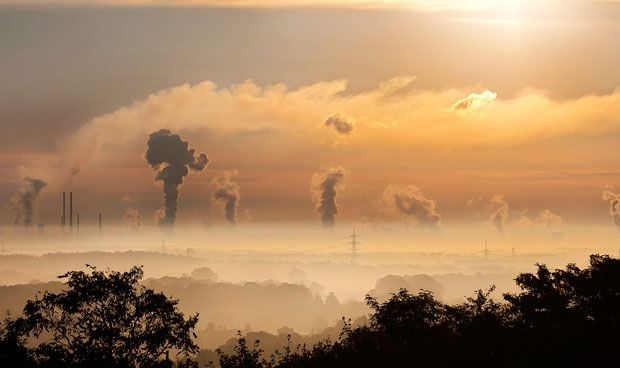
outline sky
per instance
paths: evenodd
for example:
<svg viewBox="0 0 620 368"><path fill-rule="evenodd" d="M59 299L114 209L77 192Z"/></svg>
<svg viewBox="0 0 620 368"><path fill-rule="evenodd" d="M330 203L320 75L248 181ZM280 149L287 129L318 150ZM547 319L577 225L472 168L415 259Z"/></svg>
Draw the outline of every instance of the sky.
<svg viewBox="0 0 620 368"><path fill-rule="evenodd" d="M0 202L5 203L0 220L6 227L14 223L16 198L24 195L24 178L39 178L46 183L35 202L35 223L58 224L60 192L73 190L84 221L92 221L100 210L122 224L128 207L139 211L144 222L155 222L163 201L162 186L144 157L150 134L164 128L180 135L193 148L210 156L206 169L189 173L180 189L178 223L226 223L226 201L213 195L219 189L235 195L236 222L319 222L325 208L325 179L333 179L337 205L336 221L369 222L399 221L406 217L423 229L487 223L499 226L541 226L551 228L582 224L613 227L609 208L620 188L618 145L620 138L620 47L620 3L612 1L321 1L214 1L100 0L83 7L76 1L0 1Z"/></svg>

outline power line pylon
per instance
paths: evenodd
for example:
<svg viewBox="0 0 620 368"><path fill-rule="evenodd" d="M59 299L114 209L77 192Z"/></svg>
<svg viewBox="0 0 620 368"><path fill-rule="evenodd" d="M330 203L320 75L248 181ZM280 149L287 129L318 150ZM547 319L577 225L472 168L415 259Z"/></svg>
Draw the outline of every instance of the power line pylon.
<svg viewBox="0 0 620 368"><path fill-rule="evenodd" d="M486 240L485 241L484 251L483 249L482 253L484 254L484 258L486 259L491 251L488 249L488 245Z"/></svg>
<svg viewBox="0 0 620 368"><path fill-rule="evenodd" d="M358 245L362 244L357 240L360 236L356 234L355 229L354 227L353 229L353 233L349 236L351 237L351 241L345 244L349 246L350 246L351 255L354 260L357 255Z"/></svg>

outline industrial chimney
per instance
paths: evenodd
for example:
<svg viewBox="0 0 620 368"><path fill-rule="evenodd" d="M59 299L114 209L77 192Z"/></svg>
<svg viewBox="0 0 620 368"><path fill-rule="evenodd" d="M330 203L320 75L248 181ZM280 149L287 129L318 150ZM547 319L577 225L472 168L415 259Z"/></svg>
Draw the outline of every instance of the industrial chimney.
<svg viewBox="0 0 620 368"><path fill-rule="evenodd" d="M62 197L62 219L61 224L62 222L62 230L64 234L64 230L66 222L66 194L63 190Z"/></svg>
<svg viewBox="0 0 620 368"><path fill-rule="evenodd" d="M69 215L70 219L69 220L70 230L71 236L73 233L73 207L72 192L70 192L69 201Z"/></svg>

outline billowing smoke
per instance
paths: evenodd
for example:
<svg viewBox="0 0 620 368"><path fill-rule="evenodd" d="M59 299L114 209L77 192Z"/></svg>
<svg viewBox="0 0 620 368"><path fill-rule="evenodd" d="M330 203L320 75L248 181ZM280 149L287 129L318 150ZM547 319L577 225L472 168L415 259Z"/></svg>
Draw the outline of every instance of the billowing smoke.
<svg viewBox="0 0 620 368"><path fill-rule="evenodd" d="M213 188L212 201L215 204L223 204L226 219L230 224L237 224L237 211L240 199L240 186L235 181L236 176L238 175L238 170L231 171L225 171L220 175L212 180L211 184Z"/></svg>
<svg viewBox="0 0 620 368"><path fill-rule="evenodd" d="M33 223L35 212L35 203L40 192L48 184L40 179L25 177L22 181L19 191L15 196L11 198L11 203L13 206L15 215L14 220L14 224L17 226L23 226L28 227L34 224Z"/></svg>
<svg viewBox="0 0 620 368"><path fill-rule="evenodd" d="M536 219L536 223L543 225L549 228L560 227L563 223L563 218L558 215L547 209L545 209L540 213Z"/></svg>
<svg viewBox="0 0 620 368"><path fill-rule="evenodd" d="M501 235L505 235L505 226L510 217L510 207L502 195L495 195L488 200L483 196L478 196L480 197L470 199L467 203L467 207L468 207L476 211L476 216L485 218L494 225L497 230Z"/></svg>
<svg viewBox="0 0 620 368"><path fill-rule="evenodd" d="M536 217L530 217L527 215L527 211L524 210L519 216L513 219L513 222L517 225L523 227L531 227L538 226L545 227L548 229L556 229L562 226L563 222L562 217L558 215L547 209L543 209Z"/></svg>
<svg viewBox="0 0 620 368"><path fill-rule="evenodd" d="M134 208L129 208L123 213L122 218L123 222L133 229L136 229L140 227L140 215L138 210Z"/></svg>
<svg viewBox="0 0 620 368"><path fill-rule="evenodd" d="M385 190L383 196L383 204L396 209L401 213L408 216L412 216L422 227L431 228L437 228L441 220L441 216L437 211L437 206L436 201L425 197L421 190L415 186L411 185L405 186L390 185Z"/></svg>
<svg viewBox="0 0 620 368"><path fill-rule="evenodd" d="M323 173L315 173L312 178L311 185L311 192L313 200L315 204L315 209L320 215L322 223L325 227L333 227L335 223L335 216L338 212L338 207L336 201L337 192L345 187L346 172L343 167L336 166L328 169Z"/></svg>
<svg viewBox="0 0 620 368"><path fill-rule="evenodd" d="M510 208L508 204L505 200L503 196L499 195L495 195L490 199L489 204L490 220L494 225L500 234L505 235L505 225L509 217L509 212Z"/></svg>
<svg viewBox="0 0 620 368"><path fill-rule="evenodd" d="M189 143L181 139L180 135L172 134L170 130L162 129L151 134L147 144L147 150L145 154L145 159L157 173L156 180L164 182L164 195L165 199L164 203L165 213L164 217L159 224L163 227L173 227L175 223L178 204L179 192L179 188L190 169L197 172L201 171L207 166L209 159L205 153L201 153L196 157L194 149L189 149Z"/></svg>
<svg viewBox="0 0 620 368"><path fill-rule="evenodd" d="M330 116L325 120L324 125L329 127L333 127L339 134L348 135L352 133L353 129L353 124L340 114L335 114Z"/></svg>
<svg viewBox="0 0 620 368"><path fill-rule="evenodd" d="M602 195L602 200L607 203L609 203L609 212L613 222L620 229L620 194L615 193L611 190L605 190Z"/></svg>
<svg viewBox="0 0 620 368"><path fill-rule="evenodd" d="M165 217L165 210L161 209L157 209L153 214L153 222L157 225L159 226L162 222Z"/></svg>

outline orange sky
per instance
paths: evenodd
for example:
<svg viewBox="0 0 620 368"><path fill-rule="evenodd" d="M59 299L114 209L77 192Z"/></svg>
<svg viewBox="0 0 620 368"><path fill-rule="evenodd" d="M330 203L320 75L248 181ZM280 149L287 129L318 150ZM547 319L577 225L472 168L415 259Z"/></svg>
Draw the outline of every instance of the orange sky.
<svg viewBox="0 0 620 368"><path fill-rule="evenodd" d="M221 209L211 201L210 181L224 170L237 170L242 195L240 210L250 212L253 221L316 221L310 190L311 176L337 164L347 170L347 183L338 193L339 218L357 221L388 221L401 216L386 210L382 199L388 185L417 187L424 199L434 201L443 225L485 222L487 209L468 208L468 200L502 195L510 208L508 221L516 222L525 216L533 222L547 209L567 223L609 223L609 213L600 196L607 186L620 185L616 149L620 135L620 73L617 68L620 52L615 44L620 34L620 6L611 2L504 2L490 10L485 2L469 2L476 10L456 10L453 2L410 2L414 9L372 9L282 10L278 1L271 10L203 9L192 15L182 8L153 9L148 1L139 9L108 8L97 15L89 9L41 5L25 8L0 5L0 17L23 19L8 26L20 31L5 37L8 57L0 67L17 71L2 89L7 107L0 118L6 128L0 153L0 194L8 203L22 176L41 177L49 183L38 205L40 221L56 223L58 192L69 187L67 174L72 167L82 168L73 185L84 208L108 208L118 220L129 205L137 208L148 220L161 205L162 193L142 156L149 133L169 127L212 158L209 167L201 174L190 174L181 192L180 222L222 222ZM112 21L127 25L137 22L148 28L162 21L170 23L170 32L152 35L116 27ZM228 19L204 32L202 22L215 15ZM344 133L324 122L331 117L349 129ZM61 21L83 28L82 37L76 37ZM12 216L9 207L0 217L8 225ZM48 60L48 69L41 67L37 60ZM204 39L205 52L195 51ZM34 24L37 15L46 21ZM82 45L93 52L83 54Z"/></svg>

